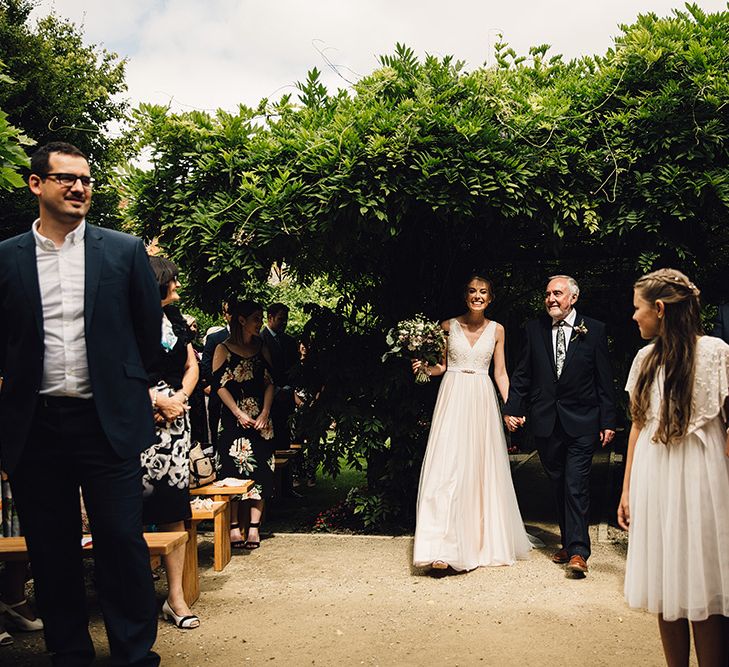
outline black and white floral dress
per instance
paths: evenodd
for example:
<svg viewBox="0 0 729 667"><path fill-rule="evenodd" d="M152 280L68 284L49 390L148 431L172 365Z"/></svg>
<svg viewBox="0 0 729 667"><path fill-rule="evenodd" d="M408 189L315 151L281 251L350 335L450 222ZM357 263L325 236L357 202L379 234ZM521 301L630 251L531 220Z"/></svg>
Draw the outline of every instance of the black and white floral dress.
<svg viewBox="0 0 729 667"><path fill-rule="evenodd" d="M242 427L230 410L223 404L221 418L222 430L216 445L219 464L218 476L251 480L255 483L242 499L260 500L271 496L273 489L275 457L275 448L271 420L263 430ZM266 388L273 383L269 368L261 353L261 348L251 357L242 357L226 347L227 358L220 368L213 373L213 390L225 388L232 396L241 410L254 419L261 413Z"/></svg>
<svg viewBox="0 0 729 667"><path fill-rule="evenodd" d="M191 445L191 433L189 417L186 411L179 419L156 426L156 442L141 454L143 473L143 519L145 524L161 524L178 522L191 517L189 490L189 453ZM159 393L170 395L181 389L187 357L187 346L189 339L187 327L178 309L173 304L164 308L161 342L159 354L155 364L150 370L150 386L156 386Z"/></svg>

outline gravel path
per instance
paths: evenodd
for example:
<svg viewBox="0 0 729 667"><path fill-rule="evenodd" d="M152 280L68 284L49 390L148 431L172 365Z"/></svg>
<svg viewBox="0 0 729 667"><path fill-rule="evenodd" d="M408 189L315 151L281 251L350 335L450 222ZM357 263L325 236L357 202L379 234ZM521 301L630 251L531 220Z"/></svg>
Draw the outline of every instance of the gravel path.
<svg viewBox="0 0 729 667"><path fill-rule="evenodd" d="M224 667L241 664L330 665L473 665L647 666L663 664L655 619L652 615L627 609L622 597L625 540L616 533L612 542L595 543L588 578L581 580L566 578L564 569L549 562L550 548L534 551L531 558L512 567L480 569L470 573L433 576L410 569L412 538L290 534L277 534L263 541L261 549L250 554L237 554L222 573L212 571L212 544L207 537L200 546L202 595L195 608L203 623L198 630L183 632L161 621L157 647L165 665L212 665ZM39 636L18 634L14 647L0 650L1 665L46 665ZM108 664L103 626L96 610L92 628L100 656L99 664ZM548 524L530 525L529 530L551 544L555 538Z"/></svg>

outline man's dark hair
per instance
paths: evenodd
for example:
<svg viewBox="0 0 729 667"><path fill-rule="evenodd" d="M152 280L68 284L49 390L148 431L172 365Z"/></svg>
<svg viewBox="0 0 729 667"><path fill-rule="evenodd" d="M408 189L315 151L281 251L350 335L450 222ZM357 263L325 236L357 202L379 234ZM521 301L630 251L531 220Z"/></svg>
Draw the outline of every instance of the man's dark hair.
<svg viewBox="0 0 729 667"><path fill-rule="evenodd" d="M83 158L88 161L87 156L79 149L68 142L58 142L50 142L38 148L31 156L31 173L41 177L45 177L49 170L49 159L51 153L60 153L65 155L78 156Z"/></svg>
<svg viewBox="0 0 729 667"><path fill-rule="evenodd" d="M278 302L269 305L267 309L267 317L276 317L279 313L284 312L288 315L289 311L289 307L282 303Z"/></svg>
<svg viewBox="0 0 729 667"><path fill-rule="evenodd" d="M177 278L178 274L178 268L172 261L160 256L151 256L149 259L152 270L157 280L160 291L161 299L163 300L167 297L169 283Z"/></svg>

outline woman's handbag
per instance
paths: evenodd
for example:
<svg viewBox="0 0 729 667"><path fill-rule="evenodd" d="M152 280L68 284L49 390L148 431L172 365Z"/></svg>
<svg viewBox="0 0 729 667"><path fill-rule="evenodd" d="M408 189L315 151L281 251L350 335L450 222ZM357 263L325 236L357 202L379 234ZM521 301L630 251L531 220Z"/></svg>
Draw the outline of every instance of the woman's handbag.
<svg viewBox="0 0 729 667"><path fill-rule="evenodd" d="M201 444L194 442L190 450L189 459L190 472L189 481L189 488L195 489L213 482L216 480L216 471L214 459L211 455L206 455Z"/></svg>

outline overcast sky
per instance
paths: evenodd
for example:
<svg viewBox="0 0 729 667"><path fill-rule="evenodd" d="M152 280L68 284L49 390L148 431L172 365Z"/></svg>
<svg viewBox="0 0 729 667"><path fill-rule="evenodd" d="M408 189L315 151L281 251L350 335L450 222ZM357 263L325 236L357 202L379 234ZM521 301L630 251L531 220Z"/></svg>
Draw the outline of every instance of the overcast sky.
<svg viewBox="0 0 729 667"><path fill-rule="evenodd" d="M552 53L561 53L568 58L606 52L623 23L633 23L638 13L654 12L662 17L684 4L678 0L472 0L273 0L269 2L238 0L42 0L35 16L53 11L85 27L86 41L98 44L128 59L127 76L130 102L171 103L174 110L226 108L232 110L241 102L254 107L262 97L276 99L286 92L314 66L322 70L324 83L332 90L349 84L328 66L327 59L337 66L343 77L353 81L377 68L377 55L392 52L396 41L412 47L418 54L453 55L472 69L493 61L493 46L499 34L520 53L526 54L530 45L552 44ZM704 11L727 11L727 0L697 0Z"/></svg>

